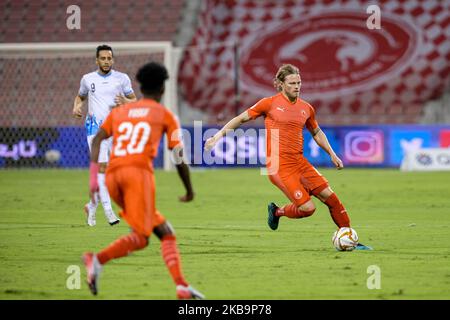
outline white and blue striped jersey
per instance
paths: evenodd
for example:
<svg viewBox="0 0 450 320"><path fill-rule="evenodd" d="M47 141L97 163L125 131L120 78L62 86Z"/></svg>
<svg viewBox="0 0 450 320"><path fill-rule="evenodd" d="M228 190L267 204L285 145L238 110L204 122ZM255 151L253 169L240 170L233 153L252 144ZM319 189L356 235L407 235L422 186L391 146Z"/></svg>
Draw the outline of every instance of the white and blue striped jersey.
<svg viewBox="0 0 450 320"><path fill-rule="evenodd" d="M128 95L133 93L130 79L127 74L112 69L107 75L103 75L96 71L84 75L80 82L79 96L85 97L88 96L88 110L85 123L85 126L88 136L95 135L115 104L114 100L117 95Z"/></svg>

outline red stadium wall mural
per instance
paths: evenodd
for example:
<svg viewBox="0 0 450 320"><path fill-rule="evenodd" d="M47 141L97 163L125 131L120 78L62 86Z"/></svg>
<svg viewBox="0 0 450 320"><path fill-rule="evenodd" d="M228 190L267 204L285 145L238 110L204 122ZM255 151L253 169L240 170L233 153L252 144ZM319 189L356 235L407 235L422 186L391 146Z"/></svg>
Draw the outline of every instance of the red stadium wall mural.
<svg viewBox="0 0 450 320"><path fill-rule="evenodd" d="M379 123L409 123L418 121L423 105L429 100L438 98L449 88L450 60L450 4L445 1L379 1L381 29L369 29L366 23L371 14L366 12L369 4L365 1L354 0L320 1L252 1L248 0L228 1L209 0L204 2L197 31L182 60L179 78L184 99L191 105L210 114L210 122L216 122L242 111L263 97L274 94L272 80L281 63L292 63L300 68L302 79L301 96L315 107L320 117L319 121L332 124Z"/></svg>

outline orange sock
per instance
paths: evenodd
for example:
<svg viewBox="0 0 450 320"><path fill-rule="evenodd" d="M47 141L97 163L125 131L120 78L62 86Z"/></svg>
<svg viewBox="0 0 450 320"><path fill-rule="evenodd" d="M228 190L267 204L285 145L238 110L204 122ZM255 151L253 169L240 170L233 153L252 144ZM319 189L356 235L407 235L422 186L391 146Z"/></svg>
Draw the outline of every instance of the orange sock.
<svg viewBox="0 0 450 320"><path fill-rule="evenodd" d="M102 264L106 264L109 260L119 258L125 256L134 251L142 249L146 247L148 243L147 237L133 232L128 235L121 237L111 244L108 247L97 254L98 261Z"/></svg>
<svg viewBox="0 0 450 320"><path fill-rule="evenodd" d="M161 250L164 261L176 285L182 285L186 286L188 285L183 276L181 268L181 261L178 249L177 248L176 237L173 235L165 235L161 240Z"/></svg>
<svg viewBox="0 0 450 320"><path fill-rule="evenodd" d="M313 214L315 210L307 211L303 211L299 209L298 209L297 205L291 203L282 207L278 208L275 214L277 216L285 216L291 218L295 218L295 219L307 217Z"/></svg>
<svg viewBox="0 0 450 320"><path fill-rule="evenodd" d="M346 227L350 227L350 220L346 210L343 205L340 201L335 193L334 193L324 202L329 208L329 210L332 218L334 222L339 228Z"/></svg>

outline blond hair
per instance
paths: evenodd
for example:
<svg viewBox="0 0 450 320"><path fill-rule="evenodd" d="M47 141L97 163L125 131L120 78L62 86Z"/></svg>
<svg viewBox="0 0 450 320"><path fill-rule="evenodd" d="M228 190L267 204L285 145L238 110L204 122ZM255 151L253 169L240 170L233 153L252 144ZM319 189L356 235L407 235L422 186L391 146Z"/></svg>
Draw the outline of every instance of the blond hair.
<svg viewBox="0 0 450 320"><path fill-rule="evenodd" d="M284 81L287 76L293 74L298 74L299 76L300 72L299 69L295 66L291 64L283 64L278 70L274 79L273 84L277 91L281 91L282 89L281 85Z"/></svg>

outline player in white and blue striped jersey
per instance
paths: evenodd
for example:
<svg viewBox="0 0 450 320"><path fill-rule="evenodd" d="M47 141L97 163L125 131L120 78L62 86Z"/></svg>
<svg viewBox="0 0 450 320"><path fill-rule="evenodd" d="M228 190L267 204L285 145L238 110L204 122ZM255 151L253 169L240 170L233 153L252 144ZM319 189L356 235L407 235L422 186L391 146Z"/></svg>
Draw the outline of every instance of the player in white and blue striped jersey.
<svg viewBox="0 0 450 320"><path fill-rule="evenodd" d="M79 92L75 99L73 109L73 115L77 118L82 118L83 114L82 110L84 101L88 100L88 110L85 121L85 125L89 149L91 149L92 141L99 128L110 112L113 107L129 102L136 101L136 97L132 88L131 81L127 74L112 69L114 62L112 47L105 45L97 46L96 53L96 63L98 67L96 71L86 74L81 79ZM109 194L105 184L105 171L108 162L112 144L112 139L102 141L99 158L100 169L98 177L99 187L99 197L101 202L107 219L110 225L114 225L120 221L113 211ZM96 211L98 203L90 201L85 207L85 211L87 215L87 222L90 227L96 225Z"/></svg>

